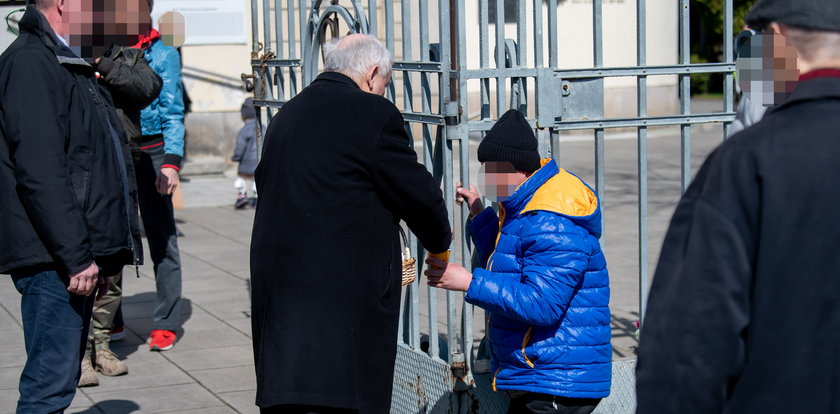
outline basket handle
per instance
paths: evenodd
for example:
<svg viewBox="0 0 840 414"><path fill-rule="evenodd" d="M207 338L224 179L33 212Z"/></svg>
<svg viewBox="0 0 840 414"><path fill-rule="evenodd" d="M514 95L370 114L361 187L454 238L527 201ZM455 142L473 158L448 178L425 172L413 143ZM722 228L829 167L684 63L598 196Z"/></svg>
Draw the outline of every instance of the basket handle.
<svg viewBox="0 0 840 414"><path fill-rule="evenodd" d="M411 258L410 250L407 236L401 225L398 225L399 234L400 234L402 240L403 246L402 252L403 260Z"/></svg>

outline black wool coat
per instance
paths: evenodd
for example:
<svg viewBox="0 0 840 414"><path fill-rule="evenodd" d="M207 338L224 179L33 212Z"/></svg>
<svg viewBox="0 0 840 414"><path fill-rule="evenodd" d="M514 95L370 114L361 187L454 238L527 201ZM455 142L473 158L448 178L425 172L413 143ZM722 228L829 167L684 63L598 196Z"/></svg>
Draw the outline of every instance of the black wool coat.
<svg viewBox="0 0 840 414"><path fill-rule="evenodd" d="M838 215L840 195L840 78L823 77L801 81L792 96L782 105L768 112L763 120L725 142L709 157L679 204L668 230L653 283L641 336L637 374L638 413L840 413L840 221Z"/></svg>
<svg viewBox="0 0 840 414"><path fill-rule="evenodd" d="M267 129L263 156L255 175L260 198L253 229L251 253L252 323L257 382L257 405L304 404L358 409L362 413L388 413L393 379L401 288L398 222L404 219L426 249L435 252L445 251L451 243L451 229L441 191L409 145L402 115L392 103L381 97L361 91L351 79L341 74L328 72L320 75L312 84L278 110Z"/></svg>

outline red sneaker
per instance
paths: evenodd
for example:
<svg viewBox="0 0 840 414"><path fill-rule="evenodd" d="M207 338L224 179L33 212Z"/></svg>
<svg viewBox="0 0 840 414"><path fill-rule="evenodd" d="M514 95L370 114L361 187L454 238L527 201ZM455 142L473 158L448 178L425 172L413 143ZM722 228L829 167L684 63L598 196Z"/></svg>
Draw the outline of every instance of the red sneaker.
<svg viewBox="0 0 840 414"><path fill-rule="evenodd" d="M176 339L176 335L174 332L165 330L153 330L150 335L148 342L151 351L165 351L171 349L174 345Z"/></svg>

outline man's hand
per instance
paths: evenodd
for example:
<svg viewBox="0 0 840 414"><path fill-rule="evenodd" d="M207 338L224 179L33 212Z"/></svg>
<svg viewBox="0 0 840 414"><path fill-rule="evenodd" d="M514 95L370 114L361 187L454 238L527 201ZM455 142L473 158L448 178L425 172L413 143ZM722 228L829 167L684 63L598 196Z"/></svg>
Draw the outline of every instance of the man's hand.
<svg viewBox="0 0 840 414"><path fill-rule="evenodd" d="M157 177L156 186L158 192L162 195L172 195L179 184L179 172L173 168L163 167Z"/></svg>
<svg viewBox="0 0 840 414"><path fill-rule="evenodd" d="M82 296L87 296L93 293L94 290L97 285L97 282L99 271L98 267L93 261L89 266L80 272L70 275L69 281L68 292Z"/></svg>
<svg viewBox="0 0 840 414"><path fill-rule="evenodd" d="M434 287L449 290L467 292L472 279L472 274L462 266L458 264L447 262L432 257L428 257L425 262L429 266L424 273L428 279L428 285Z"/></svg>
<svg viewBox="0 0 840 414"><path fill-rule="evenodd" d="M97 286L97 290L96 301L100 300L108 291L112 282L113 276L105 277L100 275L98 278Z"/></svg>
<svg viewBox="0 0 840 414"><path fill-rule="evenodd" d="M459 205L466 201L470 210L470 217L474 217L484 211L485 207L481 201L480 196L476 189L471 184L469 189L464 188L461 182L456 183L456 203Z"/></svg>

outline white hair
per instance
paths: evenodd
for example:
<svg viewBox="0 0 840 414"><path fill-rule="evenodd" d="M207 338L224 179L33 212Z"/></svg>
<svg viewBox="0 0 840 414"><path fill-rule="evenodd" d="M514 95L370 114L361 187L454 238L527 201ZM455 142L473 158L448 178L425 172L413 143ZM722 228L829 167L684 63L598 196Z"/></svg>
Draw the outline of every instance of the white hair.
<svg viewBox="0 0 840 414"><path fill-rule="evenodd" d="M366 34L353 34L339 39L335 39L324 45L324 55L325 71L338 72L354 78L365 75L373 66L378 66L380 74L386 78L390 76L392 64L392 54L377 38Z"/></svg>
<svg viewBox="0 0 840 414"><path fill-rule="evenodd" d="M823 60L833 60L840 59L840 33L827 31L811 30L797 27L787 26L786 38L791 45L796 48L801 58L807 62L817 62Z"/></svg>

